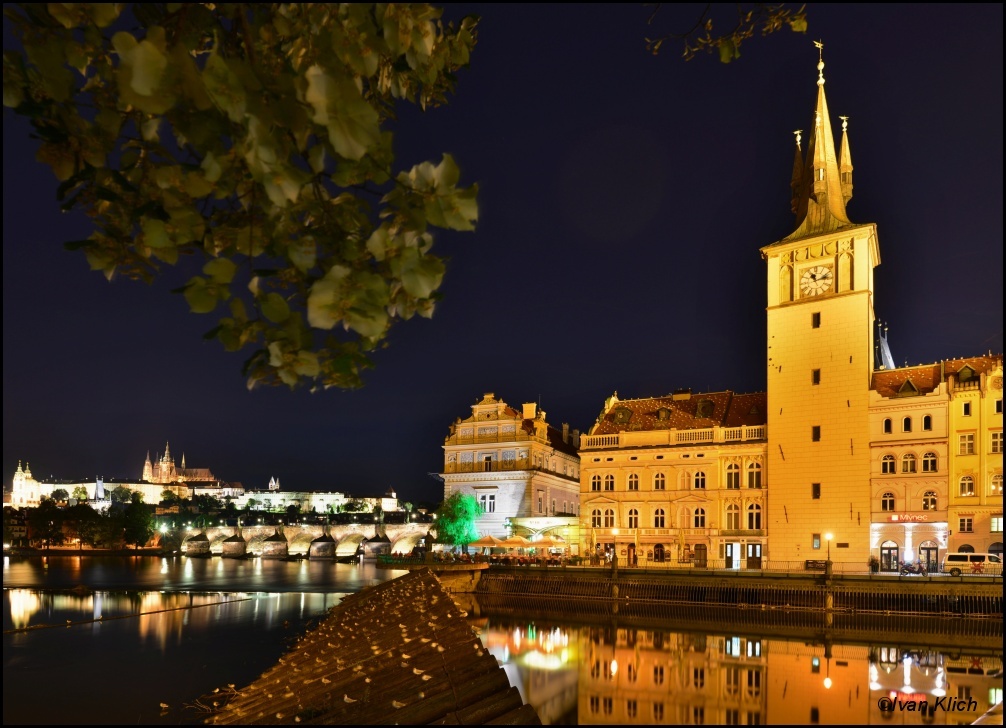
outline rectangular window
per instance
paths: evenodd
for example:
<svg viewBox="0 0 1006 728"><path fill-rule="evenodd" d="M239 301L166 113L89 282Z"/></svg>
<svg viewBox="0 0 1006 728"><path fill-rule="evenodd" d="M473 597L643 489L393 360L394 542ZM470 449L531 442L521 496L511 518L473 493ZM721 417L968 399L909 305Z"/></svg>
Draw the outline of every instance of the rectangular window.
<svg viewBox="0 0 1006 728"><path fill-rule="evenodd" d="M819 385L821 381L821 369L812 369L812 385Z"/></svg>
<svg viewBox="0 0 1006 728"><path fill-rule="evenodd" d="M997 399L995 403L995 414L1003 414L1003 399Z"/></svg>
<svg viewBox="0 0 1006 728"><path fill-rule="evenodd" d="M812 315L812 328L820 328L821 324L821 314L818 312L814 312Z"/></svg>
<svg viewBox="0 0 1006 728"><path fill-rule="evenodd" d="M812 442L819 442L821 439L821 426L812 426Z"/></svg>
<svg viewBox="0 0 1006 728"><path fill-rule="evenodd" d="M821 499L821 483L812 483L812 499Z"/></svg>
<svg viewBox="0 0 1006 728"><path fill-rule="evenodd" d="M727 709L725 712L725 725L740 725L740 718L738 709Z"/></svg>
<svg viewBox="0 0 1006 728"><path fill-rule="evenodd" d="M543 513L543 504L544 502L543 491L538 491L537 502L537 507L538 513Z"/></svg>
<svg viewBox="0 0 1006 728"><path fill-rule="evenodd" d="M975 441L975 437L974 433L959 434L959 455L973 455L975 451L974 447Z"/></svg>
<svg viewBox="0 0 1006 728"><path fill-rule="evenodd" d="M821 549L821 533L816 533L812 535L812 549L817 550Z"/></svg>
<svg viewBox="0 0 1006 728"><path fill-rule="evenodd" d="M970 402L963 402L963 416L971 416L971 411L972 407Z"/></svg>
<svg viewBox="0 0 1006 728"><path fill-rule="evenodd" d="M995 533L1003 533L1003 515L995 515L990 518L990 532Z"/></svg>
<svg viewBox="0 0 1006 728"><path fill-rule="evenodd" d="M495 499L495 495L491 494L487 496L485 507L486 512L490 513L494 513L496 504Z"/></svg>
<svg viewBox="0 0 1006 728"><path fill-rule="evenodd" d="M959 533L973 533L973 517L961 517L959 520Z"/></svg>
<svg viewBox="0 0 1006 728"><path fill-rule="evenodd" d="M991 433L991 453L1003 453L1003 432L1001 431Z"/></svg>

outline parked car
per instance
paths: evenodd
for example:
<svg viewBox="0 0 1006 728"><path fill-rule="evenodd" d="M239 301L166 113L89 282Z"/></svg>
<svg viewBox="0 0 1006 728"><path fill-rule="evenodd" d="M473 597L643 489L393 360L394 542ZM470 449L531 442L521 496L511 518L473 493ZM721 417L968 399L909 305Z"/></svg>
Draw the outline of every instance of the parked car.
<svg viewBox="0 0 1006 728"><path fill-rule="evenodd" d="M950 553L945 556L942 564L941 571L956 576L971 574L1002 576L1002 562L1000 554L986 553Z"/></svg>

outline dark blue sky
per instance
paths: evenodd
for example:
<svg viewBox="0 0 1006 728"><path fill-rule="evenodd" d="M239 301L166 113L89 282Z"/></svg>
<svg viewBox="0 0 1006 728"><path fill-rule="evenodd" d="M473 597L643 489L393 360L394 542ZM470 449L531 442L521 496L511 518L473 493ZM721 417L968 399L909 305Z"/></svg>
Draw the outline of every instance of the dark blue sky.
<svg viewBox="0 0 1006 728"><path fill-rule="evenodd" d="M437 314L397 325L359 392L246 391L237 356L201 339L213 320L190 314L182 297L168 293L188 278L182 270L151 287L89 272L83 255L64 252L61 242L88 236L83 219L57 212L54 176L35 159L25 122L4 111L3 238L3 480L7 489L18 460L28 460L37 477L139 477L144 455L171 442L173 452L223 478L262 488L275 475L286 489L336 489L363 496L393 488L408 499L437 501L441 494L428 472L440 470L447 426L487 390L514 404L539 400L552 424L588 429L613 390L623 397L659 395L674 389L756 391L764 389L765 272L758 250L792 231L789 192L794 130L810 127L816 88L816 38L824 39L828 101L832 116L849 115L855 187L849 218L878 224L882 263L876 272L876 311L890 326L890 342L899 365L1003 350L1002 5L813 5L808 8L809 32L751 39L739 61L725 66L709 55L685 63L674 45L655 58L643 48L650 8L639 5L451 5L451 17L470 11L482 16L478 44L450 105L423 114L405 109L394 128L400 166L453 153L464 181L480 183L480 225L475 234L440 234L433 249L450 258ZM695 6L663 6L660 27L686 28Z"/></svg>

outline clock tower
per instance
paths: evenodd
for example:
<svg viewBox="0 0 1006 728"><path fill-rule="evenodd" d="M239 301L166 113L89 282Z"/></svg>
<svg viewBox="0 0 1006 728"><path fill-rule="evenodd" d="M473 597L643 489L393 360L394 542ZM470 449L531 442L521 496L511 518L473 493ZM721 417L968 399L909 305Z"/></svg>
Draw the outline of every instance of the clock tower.
<svg viewBox="0 0 1006 728"><path fill-rule="evenodd" d="M803 154L801 132L797 132L792 186L797 228L787 237L760 250L767 266L768 507L769 561L801 568L805 560L825 560L829 554L837 569L865 569L870 551L870 459L868 405L873 362L874 303L873 298L873 270L880 262L876 225L851 223L845 209L852 196L852 166L846 117L842 117L841 147L838 156L824 89L823 59L818 63L817 98L814 120Z"/></svg>

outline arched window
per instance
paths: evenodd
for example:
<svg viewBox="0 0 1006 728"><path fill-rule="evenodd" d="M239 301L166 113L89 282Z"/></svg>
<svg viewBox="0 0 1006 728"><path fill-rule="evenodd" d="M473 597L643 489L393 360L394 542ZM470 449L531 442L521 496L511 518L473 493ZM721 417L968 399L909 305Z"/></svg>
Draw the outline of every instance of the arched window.
<svg viewBox="0 0 1006 728"><path fill-rule="evenodd" d="M883 456L882 461L882 474L896 474L896 458L892 455L888 454Z"/></svg>
<svg viewBox="0 0 1006 728"><path fill-rule="evenodd" d="M628 513L628 528L639 528L639 517L637 509L630 509Z"/></svg>
<svg viewBox="0 0 1006 728"><path fill-rule="evenodd" d="M990 494L994 496L1001 496L1003 493L1003 474L995 474L991 477L990 486Z"/></svg>
<svg viewBox="0 0 1006 728"><path fill-rule="evenodd" d="M932 415L925 415L923 418L923 431L932 431Z"/></svg>
<svg viewBox="0 0 1006 728"><path fill-rule="evenodd" d="M639 491L639 477L637 473L633 473L628 476L628 491Z"/></svg>
<svg viewBox="0 0 1006 728"><path fill-rule="evenodd" d="M891 434L893 431L892 419L888 418L884 420L883 426L883 430L885 434Z"/></svg>
<svg viewBox="0 0 1006 728"><path fill-rule="evenodd" d="M706 516L704 508L696 508L693 513L693 524L694 528L705 528L706 520Z"/></svg>
<svg viewBox="0 0 1006 728"><path fill-rule="evenodd" d="M654 511L654 528L665 528L665 513L664 509L659 508Z"/></svg>
<svg viewBox="0 0 1006 728"><path fill-rule="evenodd" d="M916 473L916 456L911 453L907 453L902 456L902 473Z"/></svg>
<svg viewBox="0 0 1006 728"><path fill-rule="evenodd" d="M761 474L762 470L760 463L752 462L747 466L747 483L749 489L760 489L762 486Z"/></svg>
<svg viewBox="0 0 1006 728"><path fill-rule="evenodd" d="M613 491L615 479L613 474L607 474L604 478L604 491Z"/></svg>
<svg viewBox="0 0 1006 728"><path fill-rule="evenodd" d="M762 510L760 505L756 504L752 504L748 506L747 513L748 529L760 529L762 521Z"/></svg>
<svg viewBox="0 0 1006 728"><path fill-rule="evenodd" d="M938 462L936 453L930 451L924 454L922 460L922 471L925 473L934 473L938 471Z"/></svg>
<svg viewBox="0 0 1006 728"><path fill-rule="evenodd" d="M730 530L735 530L740 529L740 510L738 505L734 504L727 505L726 514L726 521L727 525L726 528Z"/></svg>
<svg viewBox="0 0 1006 728"><path fill-rule="evenodd" d="M595 528L600 528L602 523L602 518L600 509L593 509L591 513L591 526Z"/></svg>
<svg viewBox="0 0 1006 728"><path fill-rule="evenodd" d="M600 475L595 474L591 476L591 491L601 491L601 480Z"/></svg>
<svg viewBox="0 0 1006 728"><path fill-rule="evenodd" d="M959 485L959 492L960 496L975 496L974 479L971 475L965 475L960 478Z"/></svg>
<svg viewBox="0 0 1006 728"><path fill-rule="evenodd" d="M666 477L664 473L661 472L654 475L654 490L659 490L661 491L666 489Z"/></svg>
<svg viewBox="0 0 1006 728"><path fill-rule="evenodd" d="M726 472L726 487L729 489L740 489L740 466L736 463L731 463L727 465Z"/></svg>
<svg viewBox="0 0 1006 728"><path fill-rule="evenodd" d="M895 494L889 491L882 494L881 501L882 511L889 512L895 510Z"/></svg>
<svg viewBox="0 0 1006 728"><path fill-rule="evenodd" d="M903 417L903 432L912 432L912 421L911 417Z"/></svg>
<svg viewBox="0 0 1006 728"><path fill-rule="evenodd" d="M922 500L923 510L929 511L933 511L937 510L937 495L935 491L926 491L923 496Z"/></svg>
<svg viewBox="0 0 1006 728"><path fill-rule="evenodd" d="M693 479L693 487L696 489L706 489L706 477L704 471L699 471L694 474Z"/></svg>
<svg viewBox="0 0 1006 728"><path fill-rule="evenodd" d="M606 509L604 512L604 528L613 528L615 524L615 517L613 509Z"/></svg>

